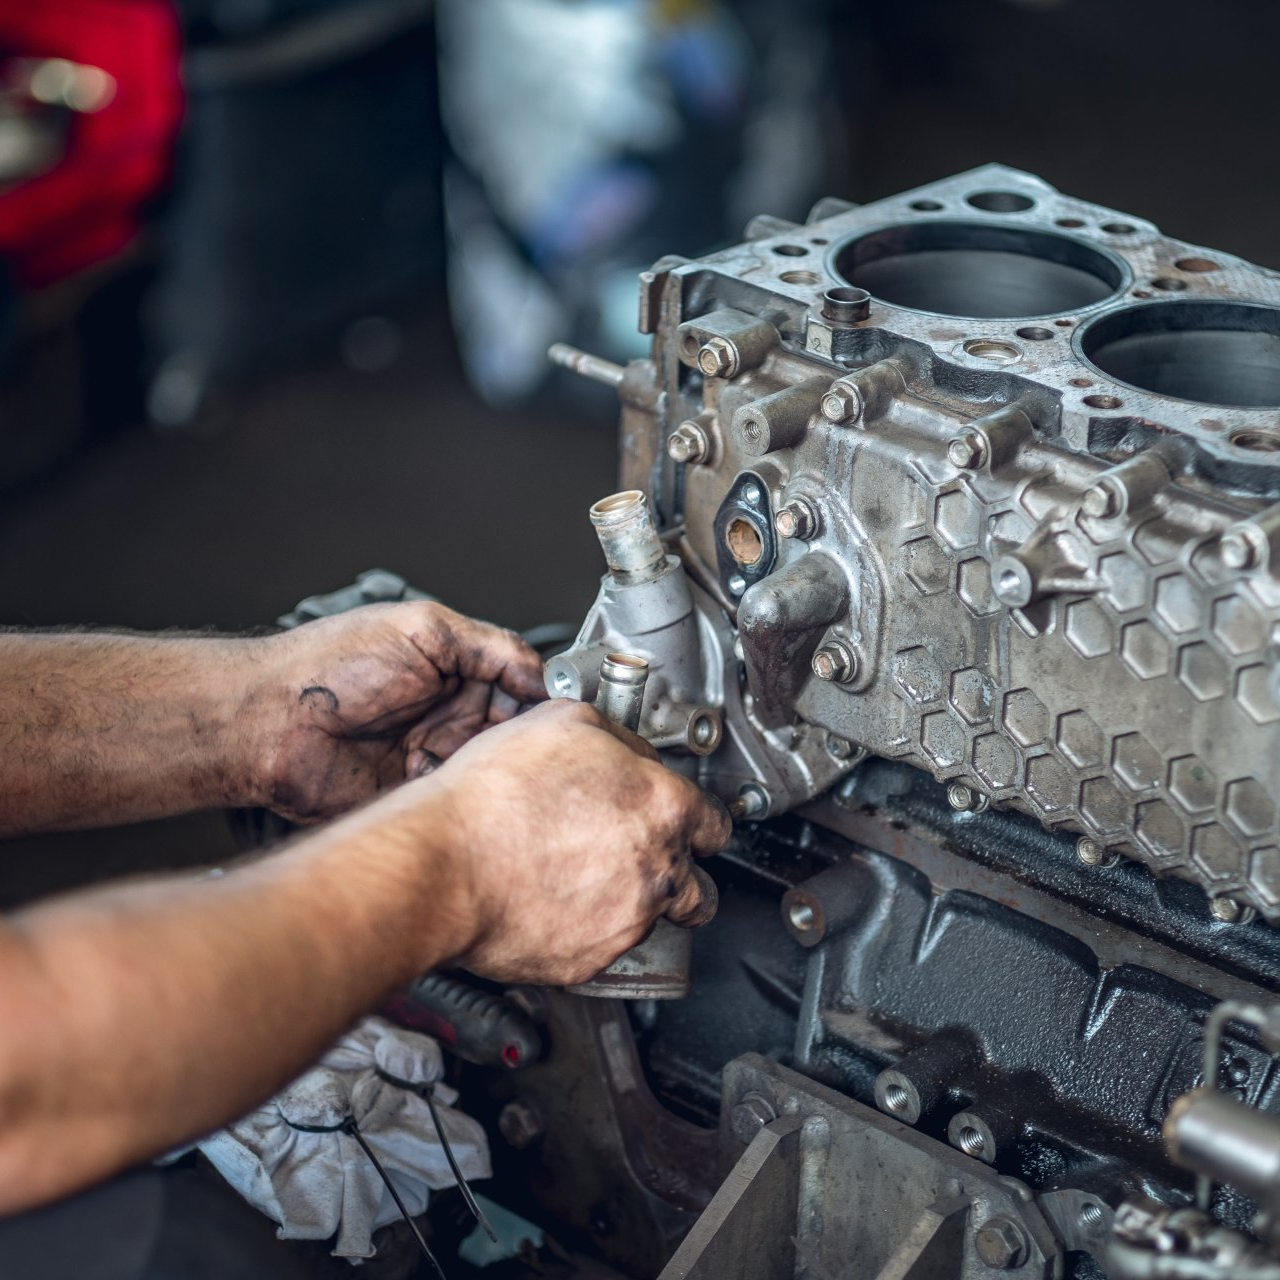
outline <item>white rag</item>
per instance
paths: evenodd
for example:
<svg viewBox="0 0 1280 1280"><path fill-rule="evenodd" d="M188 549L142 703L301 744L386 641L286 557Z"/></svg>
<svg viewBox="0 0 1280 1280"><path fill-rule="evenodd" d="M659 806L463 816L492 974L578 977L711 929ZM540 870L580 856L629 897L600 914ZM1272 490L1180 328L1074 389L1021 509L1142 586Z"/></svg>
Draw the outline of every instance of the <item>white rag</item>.
<svg viewBox="0 0 1280 1280"><path fill-rule="evenodd" d="M411 1084L433 1084L444 1073L440 1046L431 1038L371 1016L356 1025L317 1064L261 1108L196 1144L223 1177L250 1203L278 1223L281 1239L326 1239L338 1233L332 1254L356 1262L376 1254L370 1238L376 1229L399 1218L399 1212L372 1163L355 1138L339 1128L351 1116L413 1216L425 1212L431 1190L455 1185L426 1100L381 1078L378 1071ZM468 1181L492 1176L487 1141L480 1123L453 1108L457 1093L436 1083L432 1096L459 1168Z"/></svg>

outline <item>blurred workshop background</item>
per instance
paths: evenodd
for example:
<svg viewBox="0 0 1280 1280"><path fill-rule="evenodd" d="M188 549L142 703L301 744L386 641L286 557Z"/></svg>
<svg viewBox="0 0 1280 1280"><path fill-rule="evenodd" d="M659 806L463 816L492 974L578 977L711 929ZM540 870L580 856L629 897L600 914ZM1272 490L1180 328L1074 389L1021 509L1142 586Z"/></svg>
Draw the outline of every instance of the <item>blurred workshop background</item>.
<svg viewBox="0 0 1280 1280"><path fill-rule="evenodd" d="M546 345L564 339L619 360L634 353L635 273L664 253L697 254L734 239L753 213L799 218L822 194L866 201L994 159L1034 171L1068 192L1150 218L1174 234L1275 265L1280 259L1271 66L1280 11L1264 0L1207 8L1190 0L177 0L0 0L0 621L15 626L253 627L375 565L391 569L458 608L518 627L580 617L594 595L599 557L584 509L611 486L615 453L611 396L546 367ZM219 817L11 845L0 887L2 903L144 862L211 861L232 848Z"/></svg>

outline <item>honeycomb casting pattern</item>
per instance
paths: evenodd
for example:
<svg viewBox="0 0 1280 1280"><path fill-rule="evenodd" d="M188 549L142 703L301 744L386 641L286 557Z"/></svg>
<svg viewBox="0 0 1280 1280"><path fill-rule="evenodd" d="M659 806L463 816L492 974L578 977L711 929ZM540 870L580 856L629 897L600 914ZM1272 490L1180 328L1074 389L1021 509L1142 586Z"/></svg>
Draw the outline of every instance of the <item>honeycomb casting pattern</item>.
<svg viewBox="0 0 1280 1280"><path fill-rule="evenodd" d="M855 649L861 665L856 688L809 680L796 694L798 716L884 756L908 759L944 781L957 780L1054 828L1073 829L1154 868L1251 903L1280 922L1280 756L1280 571L1246 574L1223 567L1218 536L1225 526L1276 501L1280 436L1275 408L1196 403L1116 381L1085 359L1082 332L1117 310L1219 302L1280 308L1280 274L1165 237L1153 225L1065 197L1030 175L992 165L873 204L826 214L675 269L664 290L664 325L726 307L774 325L781 349L724 375L683 365L675 330L657 335L667 399L659 432L704 413L718 425L717 445L705 463L682 467L684 516L690 545L706 563L716 563L712 518L735 475L762 468L779 502L803 497L818 514L816 539L780 547L782 568L815 551L843 566L851 585L851 610L830 631ZM875 297L862 321L828 314L824 291L840 283L841 246L868 232L920 219L989 224L1020 235L1029 228L1074 240L1118 265L1115 294L1056 313L983 319L915 310ZM732 431L733 411L791 384L892 361L894 377L868 378L869 397L818 411L763 459ZM1104 467L1176 435L1199 479L1137 492L1131 518L1083 515L1080 497ZM1013 550L1064 570L1045 600L1011 611L992 592L992 563ZM947 450L962 425L1016 402L1035 418L1031 437L1008 433L983 456Z"/></svg>
<svg viewBox="0 0 1280 1280"><path fill-rule="evenodd" d="M1274 773L1280 709L1270 683L1280 619L1267 578L1244 578L1223 568L1211 538L1196 538L1156 517L1132 530L1076 513L1069 534L1097 581L1096 593L1059 596L1024 611L1005 611L990 591L994 543L1025 539L1043 508L1030 484L1020 487L1020 499L982 500L974 481L918 454L910 474L902 473L901 509L929 512L885 558L900 567L912 594L893 631L929 640L893 648L886 669L898 707L890 742L868 745L917 762L942 780L963 779L996 801L1028 812L1049 827L1068 825L1163 872L1189 872L1212 892L1248 897L1270 916L1280 915L1280 846L1275 799L1260 779Z"/></svg>

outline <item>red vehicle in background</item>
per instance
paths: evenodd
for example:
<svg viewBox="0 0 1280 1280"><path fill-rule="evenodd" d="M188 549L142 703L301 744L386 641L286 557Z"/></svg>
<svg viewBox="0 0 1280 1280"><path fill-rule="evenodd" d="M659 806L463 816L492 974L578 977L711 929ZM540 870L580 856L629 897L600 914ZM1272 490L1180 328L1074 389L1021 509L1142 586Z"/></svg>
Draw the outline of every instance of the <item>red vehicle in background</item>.
<svg viewBox="0 0 1280 1280"><path fill-rule="evenodd" d="M178 17L169 0L0 0L0 256L20 291L36 290L119 254L138 234L146 205L167 179L183 105Z"/></svg>

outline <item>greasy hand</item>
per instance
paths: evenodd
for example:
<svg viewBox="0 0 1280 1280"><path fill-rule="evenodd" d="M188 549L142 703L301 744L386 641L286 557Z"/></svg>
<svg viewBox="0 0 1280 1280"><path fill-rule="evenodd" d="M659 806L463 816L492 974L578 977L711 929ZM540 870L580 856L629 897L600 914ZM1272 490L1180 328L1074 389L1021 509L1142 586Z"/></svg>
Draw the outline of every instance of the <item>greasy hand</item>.
<svg viewBox="0 0 1280 1280"><path fill-rule="evenodd" d="M464 911L472 928L459 960L475 972L498 980L564 984L588 979L642 939L661 914L683 924L701 923L707 908L690 857L718 852L729 839L731 824L724 805L685 778L659 765L655 751L638 736L608 724L590 705L555 700L468 744L430 781L444 790L451 825L464 852L456 873L465 879Z"/></svg>
<svg viewBox="0 0 1280 1280"><path fill-rule="evenodd" d="M433 602L374 605L310 623L265 641L268 702L278 708L263 746L263 804L293 821L308 823L335 816L377 792L428 771L485 728L512 718L521 705L544 699L541 662L516 634L467 618Z"/></svg>

